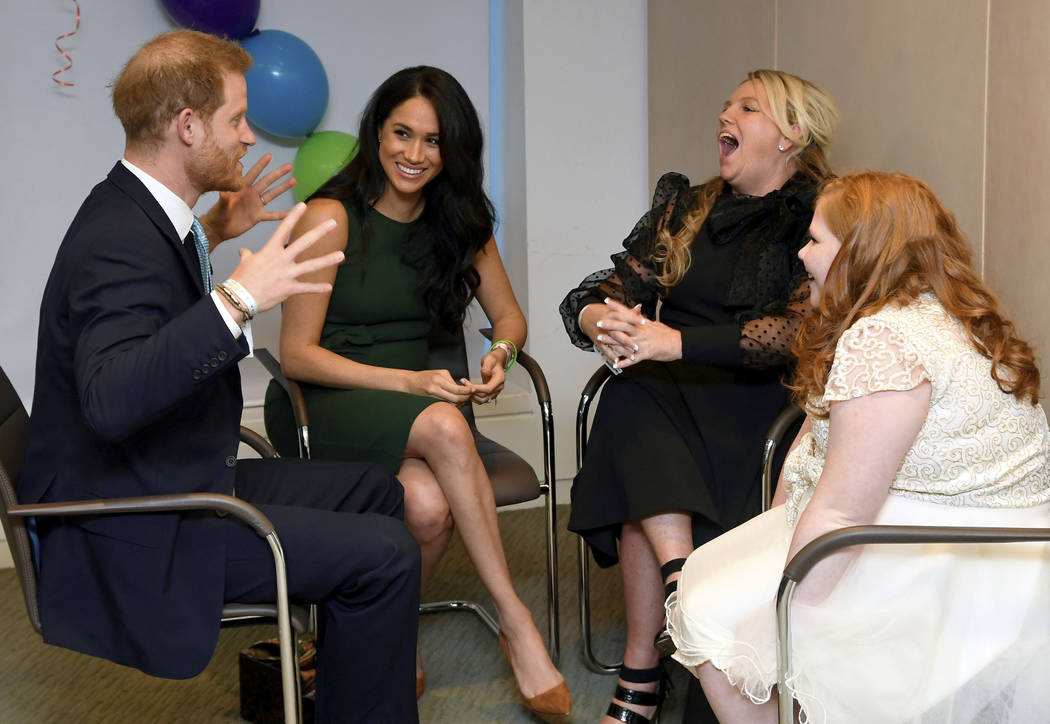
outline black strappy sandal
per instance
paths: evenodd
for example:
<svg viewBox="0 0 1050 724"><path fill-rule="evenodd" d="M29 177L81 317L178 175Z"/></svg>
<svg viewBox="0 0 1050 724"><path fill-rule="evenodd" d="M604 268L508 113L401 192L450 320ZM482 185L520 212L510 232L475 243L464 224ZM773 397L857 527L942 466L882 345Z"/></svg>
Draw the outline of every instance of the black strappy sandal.
<svg viewBox="0 0 1050 724"><path fill-rule="evenodd" d="M670 657L676 650L676 646L667 629L665 621L665 626L656 636L654 640L654 646L662 658ZM662 565L660 569L662 579L666 581L669 576L681 571L687 558L677 558L669 561ZM677 590L678 578L665 584L665 598Z"/></svg>
<svg viewBox="0 0 1050 724"><path fill-rule="evenodd" d="M632 704L642 707L655 706L656 710L652 718L648 718L613 701L606 710L606 715L625 724L648 724L658 721L660 709L670 687L670 682L662 663L650 669L635 669L625 666L621 666L619 678L627 682L637 684L659 682L659 686L656 692L641 691L617 685L613 699L618 699L626 704Z"/></svg>

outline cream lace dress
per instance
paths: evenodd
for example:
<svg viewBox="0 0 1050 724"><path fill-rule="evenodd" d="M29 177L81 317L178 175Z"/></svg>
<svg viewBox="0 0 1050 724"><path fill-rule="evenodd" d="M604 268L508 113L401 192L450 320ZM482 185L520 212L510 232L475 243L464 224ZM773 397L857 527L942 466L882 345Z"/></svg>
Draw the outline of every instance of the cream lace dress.
<svg viewBox="0 0 1050 724"><path fill-rule="evenodd" d="M845 724L909 722L1050 723L1050 546L1022 543L993 545L864 546L827 599L815 607L794 603L790 685L806 722ZM972 347L960 323L946 313L932 293L903 308L886 308L857 322L840 338L824 396L809 406L826 411L831 403L886 390L906 390L928 380L932 388L928 417L897 473L876 524L1050 527L1050 437L1043 408L1023 403L1000 391L990 375L990 363ZM819 480L828 440L829 421L813 418L812 429L784 462L788 501L694 551L684 568L677 592L666 601L669 627L679 650L673 657L690 670L709 660L755 702L767 701L776 679L774 601L794 526Z"/></svg>

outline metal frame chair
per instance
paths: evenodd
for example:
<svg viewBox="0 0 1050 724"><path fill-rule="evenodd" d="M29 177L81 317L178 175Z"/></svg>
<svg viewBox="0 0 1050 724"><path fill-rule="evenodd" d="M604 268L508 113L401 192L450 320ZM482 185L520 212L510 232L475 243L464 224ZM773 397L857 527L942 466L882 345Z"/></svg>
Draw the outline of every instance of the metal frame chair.
<svg viewBox="0 0 1050 724"><path fill-rule="evenodd" d="M580 621L582 654L589 669L600 674L617 674L623 662L607 663L597 658L593 651L590 603L590 587L589 558L585 540L578 536L577 558L578 567L579 617ZM762 454L762 511L767 510L773 494L774 484L772 479L773 467L776 451L785 434L804 412L796 405L791 404L781 412L767 431ZM590 407L602 386L612 375L611 371L604 365L597 369L587 382L582 392L576 416L576 436L577 470L582 468L587 445L589 415Z"/></svg>
<svg viewBox="0 0 1050 724"><path fill-rule="evenodd" d="M605 663L598 659L593 651L591 618L589 572L589 559L586 543L582 536L578 536L577 556L578 564L578 593L582 651L585 663L590 670L602 674L617 674L622 665L622 661L612 664ZM590 405L607 379L612 376L612 372L603 365L591 376L582 391L576 418L576 455L577 470L582 469L584 456L587 445L587 431Z"/></svg>
<svg viewBox="0 0 1050 724"><path fill-rule="evenodd" d="M1050 541L1050 528L1041 529L969 527L866 525L842 528L822 535L802 548L786 565L778 591L776 604L777 634L778 688L780 692L787 691L786 682L790 668L791 646L790 604L795 588L815 565L825 558L846 547L869 544L968 543L993 543ZM803 415L805 411L793 404L779 415L768 433L763 458L763 508L768 509L772 494L771 466L774 452L793 422ZM778 701L778 720L780 724L791 724L794 720L794 698L781 696Z"/></svg>
<svg viewBox="0 0 1050 724"><path fill-rule="evenodd" d="M784 693L790 665L791 650L790 603L795 587L820 560L846 547L869 544L968 543L1050 542L1050 528L1004 528L869 525L847 527L822 535L802 548L785 567L778 593L776 606L777 624L778 690ZM780 696L778 706L778 721L782 724L791 724L794 720L794 705L792 697Z"/></svg>
<svg viewBox="0 0 1050 724"><path fill-rule="evenodd" d="M278 595L275 604L227 604L222 611L223 623L258 623L259 618L276 619L279 631L285 720L288 724L301 721L298 663L292 633L293 622L298 631L306 630L306 616L303 610L288 604L284 556L274 526L258 509L239 499L223 494L195 493L59 502L24 505L17 503L16 483L25 456L29 416L4 371L0 368L0 520L12 552L30 623L38 634L42 634L42 625L39 613L36 570L25 519L31 517L95 515L205 510L230 516L252 527L270 546L274 559ZM276 454L264 439L242 427L242 440L266 458Z"/></svg>
<svg viewBox="0 0 1050 724"><path fill-rule="evenodd" d="M523 350L518 351L517 362L528 374L535 392L540 414L544 464L543 477L539 478L528 464L513 452L480 434L477 430L470 404L460 408L474 433L475 443L492 482L497 507L529 501L543 495L545 499L545 523L547 588L548 647L553 661L557 663L560 656L560 640L556 522L556 502L553 413L548 385L539 364ZM302 391L298 383L284 375L278 360L266 348L258 348L253 352L260 362L289 395L295 419L300 457L310 459L309 419ZM433 369L448 369L455 379L470 377L462 331L457 334L433 330L430 337L430 353L429 366ZM492 616L478 603L466 599L421 603L419 610L422 615L452 611L467 611L477 616L494 635L499 633L498 625ZM491 329L482 329L482 334L491 341Z"/></svg>

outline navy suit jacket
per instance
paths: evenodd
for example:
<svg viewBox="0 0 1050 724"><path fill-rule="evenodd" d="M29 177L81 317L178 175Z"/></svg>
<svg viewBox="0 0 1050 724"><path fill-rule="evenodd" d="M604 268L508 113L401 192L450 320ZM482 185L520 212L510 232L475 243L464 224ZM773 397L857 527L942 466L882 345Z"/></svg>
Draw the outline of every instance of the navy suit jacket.
<svg viewBox="0 0 1050 724"><path fill-rule="evenodd" d="M186 492L232 493L242 402L237 362L248 352L245 340L234 338L211 300L204 294L200 274L159 204L131 172L119 162L83 203L60 246L41 304L35 387L27 456L19 483L19 499L26 503ZM212 514L147 514L68 519L40 525L40 607L45 641L136 667L154 675L181 678L195 675L207 664L215 645L223 597L225 561L224 524Z"/></svg>

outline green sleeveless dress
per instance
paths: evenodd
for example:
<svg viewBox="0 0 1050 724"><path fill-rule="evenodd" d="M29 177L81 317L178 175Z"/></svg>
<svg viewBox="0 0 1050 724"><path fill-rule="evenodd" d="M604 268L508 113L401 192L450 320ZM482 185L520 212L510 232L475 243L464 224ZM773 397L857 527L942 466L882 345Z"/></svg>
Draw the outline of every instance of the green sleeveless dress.
<svg viewBox="0 0 1050 724"><path fill-rule="evenodd" d="M368 211L372 232L366 254L362 245L361 225L357 214L348 207L349 229L345 261L338 267L319 345L353 361L380 367L425 370L428 358L429 315L419 291L419 273L401 261L401 252L416 224L397 222L372 209ZM394 391L363 389L340 389L302 383L308 414L312 458L377 462L396 474L400 467L410 427L418 414L437 399ZM271 381L266 391L264 417L268 437L282 456L297 457L299 448L289 397L276 381Z"/></svg>

